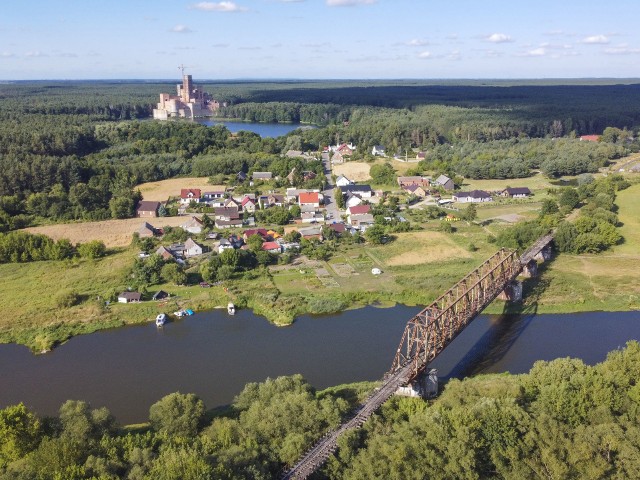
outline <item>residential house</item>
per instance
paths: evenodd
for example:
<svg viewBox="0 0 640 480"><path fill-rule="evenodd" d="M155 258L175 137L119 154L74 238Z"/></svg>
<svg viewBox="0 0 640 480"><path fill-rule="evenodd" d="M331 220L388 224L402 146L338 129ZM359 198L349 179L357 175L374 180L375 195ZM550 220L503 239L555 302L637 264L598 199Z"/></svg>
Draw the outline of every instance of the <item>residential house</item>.
<svg viewBox="0 0 640 480"><path fill-rule="evenodd" d="M426 157L426 152L420 151L416 154L416 160L424 160Z"/></svg>
<svg viewBox="0 0 640 480"><path fill-rule="evenodd" d="M493 200L490 194L484 191L480 190L475 190L468 192L459 192L452 195L452 199L457 202L462 203L479 203L491 201Z"/></svg>
<svg viewBox="0 0 640 480"><path fill-rule="evenodd" d="M348 209L357 205L358 205L362 204L363 200L362 199L359 195L351 193L348 193L345 202L345 208Z"/></svg>
<svg viewBox="0 0 640 480"><path fill-rule="evenodd" d="M347 194L350 193L355 194L363 198L371 198L373 195L373 191L370 185L356 185L354 184L352 185L341 186L340 188L343 194Z"/></svg>
<svg viewBox="0 0 640 480"><path fill-rule="evenodd" d="M231 245L236 249L242 247L245 243L242 237L234 234L230 235L229 235L228 239Z"/></svg>
<svg viewBox="0 0 640 480"><path fill-rule="evenodd" d="M407 185L402 187L407 193L415 195L422 198L426 197L428 194L427 190L425 190L422 186L416 185Z"/></svg>
<svg viewBox="0 0 640 480"><path fill-rule="evenodd" d="M118 299L117 299L119 303L125 303L140 302L142 298L142 294L138 292L132 292L126 291L118 295Z"/></svg>
<svg viewBox="0 0 640 480"><path fill-rule="evenodd" d="M264 242L262 245L261 249L270 253L278 254L281 253L281 246L279 243L272 241L268 241L270 242Z"/></svg>
<svg viewBox="0 0 640 480"><path fill-rule="evenodd" d="M511 198L525 198L531 195L531 190L527 187L508 187L500 193L501 196Z"/></svg>
<svg viewBox="0 0 640 480"><path fill-rule="evenodd" d="M356 149L356 146L351 143L347 144L346 143L342 143L342 144L336 147L335 151L343 156L352 156Z"/></svg>
<svg viewBox="0 0 640 480"><path fill-rule="evenodd" d="M301 212L301 222L304 223L320 223L324 222L324 217L321 213L317 212L314 210L310 211L305 211Z"/></svg>
<svg viewBox="0 0 640 480"><path fill-rule="evenodd" d="M274 178L272 172L253 172L252 176L252 180L255 181L261 181L265 182L266 181L270 181Z"/></svg>
<svg viewBox="0 0 640 480"><path fill-rule="evenodd" d="M150 224L146 222L144 222L141 226L138 231L138 234L140 238L149 238L153 237L156 233L156 229Z"/></svg>
<svg viewBox="0 0 640 480"><path fill-rule="evenodd" d="M369 213L363 214L353 214L349 216L349 222L352 226L357 227L362 231L363 231L369 226L374 224L374 219L373 215Z"/></svg>
<svg viewBox="0 0 640 480"><path fill-rule="evenodd" d="M235 207L220 207L214 209L214 215L216 220L235 220L240 218L240 214L239 210Z"/></svg>
<svg viewBox="0 0 640 480"><path fill-rule="evenodd" d="M259 198L258 202L261 209L269 208L275 206L283 206L285 203L285 196L281 194L270 194L268 195L264 195Z"/></svg>
<svg viewBox="0 0 640 480"><path fill-rule="evenodd" d="M245 172L241 171L239 171L236 176L236 177L239 182L243 182L247 179L247 175Z"/></svg>
<svg viewBox="0 0 640 480"><path fill-rule="evenodd" d="M320 208L320 200L318 192L303 192L298 195L298 202L301 207L306 206L312 206L315 208Z"/></svg>
<svg viewBox="0 0 640 480"><path fill-rule="evenodd" d="M234 249L233 245L226 239L222 238L218 243L218 253L221 254L224 250L229 249Z"/></svg>
<svg viewBox="0 0 640 480"><path fill-rule="evenodd" d="M285 154L286 157L291 158L299 158L304 156L303 152L302 151L292 150L288 150Z"/></svg>
<svg viewBox="0 0 640 480"><path fill-rule="evenodd" d="M258 235L262 237L263 239L268 240L266 239L271 240L270 236L267 230L263 228L259 228L255 229L248 229L244 231L242 237L245 242L247 242L248 238L253 235Z"/></svg>
<svg viewBox="0 0 640 480"><path fill-rule="evenodd" d="M203 226L203 222L198 218L192 215L191 218L180 226L182 229L190 233L198 234L202 232Z"/></svg>
<svg viewBox="0 0 640 480"><path fill-rule="evenodd" d="M203 192L203 199L206 201L210 201L219 199L223 199L225 196L225 191L223 190L219 190L215 191Z"/></svg>
<svg viewBox="0 0 640 480"><path fill-rule="evenodd" d="M215 227L219 229L238 228L243 227L243 220L240 218L238 218L227 220L219 218L215 218L214 223Z"/></svg>
<svg viewBox="0 0 640 480"><path fill-rule="evenodd" d="M282 251L285 252L292 250L299 250L300 246L301 245L297 242L283 242L282 244L281 242Z"/></svg>
<svg viewBox="0 0 640 480"><path fill-rule="evenodd" d="M379 145L375 145L372 149L372 155L377 156L386 156L385 148L383 146Z"/></svg>
<svg viewBox="0 0 640 480"><path fill-rule="evenodd" d="M303 238L308 239L318 239L322 240L322 226L313 226L311 227L307 227L298 229L298 231Z"/></svg>
<svg viewBox="0 0 640 480"><path fill-rule="evenodd" d="M417 176L398 176L397 179L398 185L402 188L412 185L424 187L429 187L429 180L427 177Z"/></svg>
<svg viewBox="0 0 640 480"><path fill-rule="evenodd" d="M233 198L229 198L224 201L224 207L227 208L235 208L236 210L240 210L241 208L241 200L237 200Z"/></svg>
<svg viewBox="0 0 640 480"><path fill-rule="evenodd" d="M445 190L449 191L454 189L455 187L453 180L448 177L445 175L440 175L433 183L437 186L441 187Z"/></svg>
<svg viewBox="0 0 640 480"><path fill-rule="evenodd" d="M170 260L175 258L174 254L165 247L161 246L156 250L155 254L160 255L165 261Z"/></svg>
<svg viewBox="0 0 640 480"><path fill-rule="evenodd" d="M346 228L346 227L344 223L333 223L328 225L328 228L332 230L338 235L340 235L345 232Z"/></svg>
<svg viewBox="0 0 640 480"><path fill-rule="evenodd" d="M199 203L201 198L201 189L181 189L180 200L181 205L188 205L192 202Z"/></svg>
<svg viewBox="0 0 640 480"><path fill-rule="evenodd" d="M158 210L160 206L160 202L154 201L147 201L143 200L138 203L136 213L137 217L146 218L153 218L158 216Z"/></svg>
<svg viewBox="0 0 640 480"><path fill-rule="evenodd" d="M241 205L244 212L254 213L256 209L256 204L254 200L247 196L245 196L242 200Z"/></svg>
<svg viewBox="0 0 640 480"><path fill-rule="evenodd" d="M354 184L354 182L345 176L341 174L336 179L336 186L340 187Z"/></svg>
<svg viewBox="0 0 640 480"><path fill-rule="evenodd" d="M188 238L184 245L184 255L187 257L197 256L203 254L203 247L194 241L190 238Z"/></svg>
<svg viewBox="0 0 640 480"><path fill-rule="evenodd" d="M366 205L360 204L355 206L349 207L346 211L347 215L353 215L370 213L371 209L370 205Z"/></svg>

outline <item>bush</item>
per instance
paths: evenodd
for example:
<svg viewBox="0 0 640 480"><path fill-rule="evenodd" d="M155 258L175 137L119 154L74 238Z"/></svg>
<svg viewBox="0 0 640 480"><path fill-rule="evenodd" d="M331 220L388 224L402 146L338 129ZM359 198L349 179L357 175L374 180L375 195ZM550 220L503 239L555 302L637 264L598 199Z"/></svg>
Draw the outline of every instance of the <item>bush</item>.
<svg viewBox="0 0 640 480"><path fill-rule="evenodd" d="M94 240L83 244L79 244L77 247L78 254L84 258L96 259L104 256L106 252L106 246L102 241L98 240Z"/></svg>
<svg viewBox="0 0 640 480"><path fill-rule="evenodd" d="M58 308L69 308L79 303L80 301L80 297L77 293L70 289L66 289L59 292L56 297L55 303Z"/></svg>

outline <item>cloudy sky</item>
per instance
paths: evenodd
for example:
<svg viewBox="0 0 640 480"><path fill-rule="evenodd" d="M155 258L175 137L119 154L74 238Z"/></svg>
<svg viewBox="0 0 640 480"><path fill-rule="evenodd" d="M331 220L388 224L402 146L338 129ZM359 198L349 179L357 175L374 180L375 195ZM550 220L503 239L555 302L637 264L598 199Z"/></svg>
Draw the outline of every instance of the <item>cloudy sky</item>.
<svg viewBox="0 0 640 480"><path fill-rule="evenodd" d="M619 0L612 4L593 0L538 0L534 1L494 0L238 0L214 1L153 0L19 0L5 6L0 17L0 80L33 79L179 79L178 65L184 64L196 80L245 78L252 79L285 78L315 79L456 78L531 78L640 77L640 0Z"/></svg>

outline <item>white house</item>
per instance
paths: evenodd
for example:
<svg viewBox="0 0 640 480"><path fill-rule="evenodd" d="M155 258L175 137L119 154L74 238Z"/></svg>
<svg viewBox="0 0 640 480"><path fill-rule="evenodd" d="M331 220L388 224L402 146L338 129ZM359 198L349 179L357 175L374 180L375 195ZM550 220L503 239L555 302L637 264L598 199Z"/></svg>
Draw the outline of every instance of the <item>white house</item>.
<svg viewBox="0 0 640 480"><path fill-rule="evenodd" d="M190 238L188 238L184 245L184 255L188 257L202 255L203 251L202 247Z"/></svg>
<svg viewBox="0 0 640 480"><path fill-rule="evenodd" d="M345 208L348 209L355 206L360 205L363 201L361 197L355 194L348 194L347 198L345 202Z"/></svg>
<svg viewBox="0 0 640 480"><path fill-rule="evenodd" d="M354 182L345 176L341 174L336 179L336 186L340 187L354 184Z"/></svg>
<svg viewBox="0 0 640 480"><path fill-rule="evenodd" d="M189 220L181 225L182 229L190 233L198 234L202 232L203 223L198 217L192 216Z"/></svg>
<svg viewBox="0 0 640 480"><path fill-rule="evenodd" d="M348 194L350 193L355 194L363 198L371 198L373 195L373 191L370 185L362 184L364 185L357 185L353 184L355 185L351 185L341 186L340 188L343 194Z"/></svg>
<svg viewBox="0 0 640 480"><path fill-rule="evenodd" d="M180 202L181 204L186 205L190 204L192 202L199 203L201 196L201 189L181 189Z"/></svg>
<svg viewBox="0 0 640 480"><path fill-rule="evenodd" d="M372 155L377 156L382 156L384 157L386 155L384 146L379 145L375 145L372 149Z"/></svg>
<svg viewBox="0 0 640 480"><path fill-rule="evenodd" d="M459 192L452 195L452 199L457 202L462 203L479 203L488 202L493 200L490 194L484 191L480 190L475 190L468 192Z"/></svg>

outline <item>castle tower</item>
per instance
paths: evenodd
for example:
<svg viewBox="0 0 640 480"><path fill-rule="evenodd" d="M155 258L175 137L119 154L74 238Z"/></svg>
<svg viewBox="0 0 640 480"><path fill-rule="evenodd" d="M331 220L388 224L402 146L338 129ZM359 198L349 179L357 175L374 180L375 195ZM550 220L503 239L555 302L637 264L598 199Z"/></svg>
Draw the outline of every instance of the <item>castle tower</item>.
<svg viewBox="0 0 640 480"><path fill-rule="evenodd" d="M182 101L185 103L189 103L191 95L191 93L193 89L192 80L192 76L190 75L183 75L182 96Z"/></svg>

